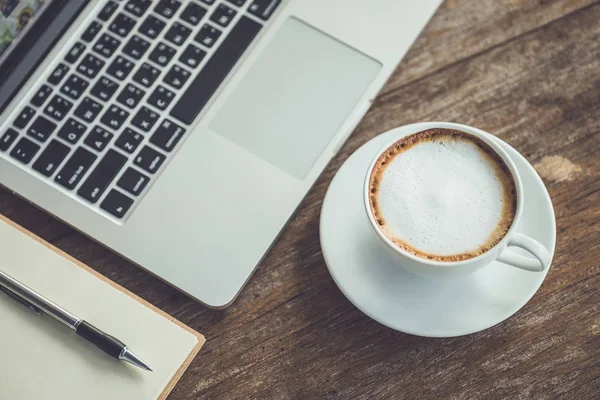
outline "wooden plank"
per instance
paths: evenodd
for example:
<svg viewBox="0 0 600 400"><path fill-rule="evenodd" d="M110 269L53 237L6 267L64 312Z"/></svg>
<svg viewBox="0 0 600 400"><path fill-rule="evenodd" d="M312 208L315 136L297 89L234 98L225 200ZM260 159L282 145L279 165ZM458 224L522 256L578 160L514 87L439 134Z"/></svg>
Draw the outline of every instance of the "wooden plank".
<svg viewBox="0 0 600 400"><path fill-rule="evenodd" d="M442 4L433 18L407 54L397 71L392 77L384 89L384 93L395 90L402 85L420 78L467 58L473 57L486 50L500 45L580 9L594 3L594 0L523 1L519 0L493 1L447 0Z"/></svg>

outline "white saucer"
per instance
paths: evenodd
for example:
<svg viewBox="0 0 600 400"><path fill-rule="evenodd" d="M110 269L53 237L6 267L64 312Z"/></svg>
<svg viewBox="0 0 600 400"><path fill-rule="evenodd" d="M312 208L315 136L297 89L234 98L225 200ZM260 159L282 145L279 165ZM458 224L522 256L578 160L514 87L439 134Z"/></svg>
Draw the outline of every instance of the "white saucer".
<svg viewBox="0 0 600 400"><path fill-rule="evenodd" d="M526 304L540 287L548 271L542 272L528 272L496 262L471 275L444 281L419 277L405 271L379 250L380 244L367 219L362 198L362 191L365 175L370 162L379 149L396 138L422 130L417 123L398 128L380 135L358 149L343 165L334 178L325 196L320 223L320 237L323 255L331 275L345 296L360 310L377 321L393 329L415 335L433 337L449 337L469 334L486 329L501 322L514 314ZM505 142L497 139L513 160L522 176L525 201L523 212L517 231L530 236L546 246L553 257L556 237L555 217L551 201L543 182L526 159Z"/></svg>

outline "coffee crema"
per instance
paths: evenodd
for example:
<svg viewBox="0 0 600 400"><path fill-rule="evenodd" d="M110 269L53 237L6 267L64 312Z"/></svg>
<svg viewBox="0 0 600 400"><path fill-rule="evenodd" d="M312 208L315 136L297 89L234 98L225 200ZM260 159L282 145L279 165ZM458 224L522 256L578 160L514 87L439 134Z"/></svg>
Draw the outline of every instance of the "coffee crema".
<svg viewBox="0 0 600 400"><path fill-rule="evenodd" d="M403 138L392 145L377 159L369 180L369 190L371 211L382 233L401 249L422 258L445 262L461 261L479 256L494 247L506 234L513 222L517 206L516 185L508 167L490 146L478 137L458 130L435 128L416 133Z"/></svg>

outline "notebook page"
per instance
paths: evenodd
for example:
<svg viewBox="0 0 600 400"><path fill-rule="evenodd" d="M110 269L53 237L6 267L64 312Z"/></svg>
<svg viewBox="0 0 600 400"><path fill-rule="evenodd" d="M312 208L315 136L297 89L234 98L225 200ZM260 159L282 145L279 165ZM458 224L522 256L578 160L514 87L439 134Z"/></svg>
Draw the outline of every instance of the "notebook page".
<svg viewBox="0 0 600 400"><path fill-rule="evenodd" d="M70 329L45 315L37 315L0 292L0 398L5 399L138 399L142 400L162 398L162 394L183 365L191 354L198 351L203 338L189 331L71 261L0 219L0 269L80 317L118 338L153 368L154 372L148 372L111 358L80 338Z"/></svg>

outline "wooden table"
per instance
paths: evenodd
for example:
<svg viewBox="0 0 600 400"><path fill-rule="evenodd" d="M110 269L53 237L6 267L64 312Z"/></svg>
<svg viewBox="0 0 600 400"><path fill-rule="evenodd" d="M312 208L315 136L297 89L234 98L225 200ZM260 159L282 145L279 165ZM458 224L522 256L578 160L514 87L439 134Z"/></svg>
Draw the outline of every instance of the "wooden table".
<svg viewBox="0 0 600 400"><path fill-rule="evenodd" d="M206 335L208 342L169 399L371 399L375 398L474 399L600 399L600 50L600 1L576 0L447 0L439 9L346 145L326 170L234 305L222 312L208 309L4 190L0 191L0 212ZM462 122L492 132L515 147L534 164L547 185L556 210L558 241L553 266L538 294L515 316L489 330L464 337L445 339L421 338L393 331L366 317L345 299L328 273L319 246L318 227L323 195L335 172L349 155L369 139L393 127L426 119Z"/></svg>

